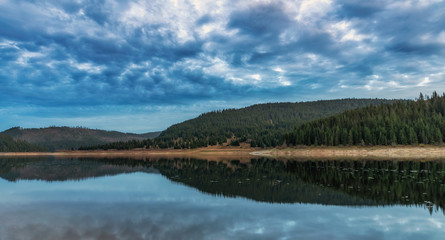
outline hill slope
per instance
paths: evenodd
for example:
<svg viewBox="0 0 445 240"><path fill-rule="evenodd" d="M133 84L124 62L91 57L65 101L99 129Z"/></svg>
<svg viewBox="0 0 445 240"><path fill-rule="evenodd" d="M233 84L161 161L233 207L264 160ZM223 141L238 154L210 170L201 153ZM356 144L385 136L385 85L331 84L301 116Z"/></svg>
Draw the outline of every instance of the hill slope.
<svg viewBox="0 0 445 240"><path fill-rule="evenodd" d="M47 150L45 148L32 145L25 141L18 140L16 141L10 136L3 134L0 133L0 152L28 152L43 151Z"/></svg>
<svg viewBox="0 0 445 240"><path fill-rule="evenodd" d="M91 129L76 127L78 128L62 127L35 128L25 129L19 127L15 127L4 131L3 134L8 135L17 140L25 141L48 149L52 151L66 149L76 149L82 146L88 146L120 141L141 140L157 137L159 132L141 134L125 133L114 131L108 131Z"/></svg>
<svg viewBox="0 0 445 240"><path fill-rule="evenodd" d="M416 144L420 143L425 144L441 144L445 139L445 94L439 97L436 92L425 100L422 94L417 101L399 101L392 104L385 104L347 111L331 117L303 124L284 136L286 143L293 145L327 145L331 146L342 145L375 145Z"/></svg>
<svg viewBox="0 0 445 240"><path fill-rule="evenodd" d="M284 103L273 103L253 105L242 109L231 109L211 112L203 114L198 117L172 126L161 133L159 137L155 139L155 144L162 148L168 147L183 148L188 148L203 147L209 145L223 144L230 138L232 145L239 145L240 142L250 143L252 147L274 147L282 143L282 135L299 125L309 121L329 116L348 110L371 105L377 105L381 103L390 103L394 101L390 100L376 99L341 99L339 100L329 100L310 102Z"/></svg>

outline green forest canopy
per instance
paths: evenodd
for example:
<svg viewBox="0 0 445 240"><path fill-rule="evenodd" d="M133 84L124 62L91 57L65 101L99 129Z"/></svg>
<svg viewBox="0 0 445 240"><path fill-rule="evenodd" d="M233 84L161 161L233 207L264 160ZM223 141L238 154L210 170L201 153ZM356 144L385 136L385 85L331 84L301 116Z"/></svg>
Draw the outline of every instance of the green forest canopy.
<svg viewBox="0 0 445 240"><path fill-rule="evenodd" d="M440 144L444 142L445 138L445 94L440 97L435 91L431 97L425 97L421 94L419 98L415 101L397 101L391 104L384 104L368 106L363 108L351 110L326 118L303 124L297 127L292 131L284 135L285 142L289 145L325 145L329 146L348 145L391 145L400 144L404 145L413 144Z"/></svg>
<svg viewBox="0 0 445 240"><path fill-rule="evenodd" d="M202 114L198 117L172 126L161 133L160 136L152 140L119 142L90 147L82 147L81 150L104 149L128 149L145 147L164 148L190 148L205 147L211 145L225 144L230 139L230 144L234 146L239 146L241 142L249 144L253 147L274 147L282 144L283 134L291 131L294 127L309 121L333 115L348 110L371 105L377 105L383 103L390 103L394 100L374 99L342 99L338 100L328 100L309 102L287 103L275 103L259 104L239 109L230 109L210 112Z"/></svg>

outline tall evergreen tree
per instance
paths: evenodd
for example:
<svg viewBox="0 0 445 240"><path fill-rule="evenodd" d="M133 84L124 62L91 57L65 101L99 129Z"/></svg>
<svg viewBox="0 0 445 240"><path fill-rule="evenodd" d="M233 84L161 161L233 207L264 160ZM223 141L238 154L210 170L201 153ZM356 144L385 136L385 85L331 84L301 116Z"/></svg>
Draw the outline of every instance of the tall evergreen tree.
<svg viewBox="0 0 445 240"><path fill-rule="evenodd" d="M444 142L445 126L445 93L441 97L435 92L430 96L425 97L422 93L416 101L399 101L389 104L374 105L348 111L326 118L303 124L297 127L292 131L284 135L284 139L287 144L294 145L327 145L331 146L344 145L358 145L363 144L368 145L423 144L440 144ZM317 130L317 142L313 141L314 130ZM304 135L305 141L300 137Z"/></svg>

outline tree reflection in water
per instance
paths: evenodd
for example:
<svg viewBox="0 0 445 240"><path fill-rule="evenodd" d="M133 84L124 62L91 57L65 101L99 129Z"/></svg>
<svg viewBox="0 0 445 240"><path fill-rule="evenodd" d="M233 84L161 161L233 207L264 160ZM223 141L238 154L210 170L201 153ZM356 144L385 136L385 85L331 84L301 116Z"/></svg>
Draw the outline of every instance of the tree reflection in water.
<svg viewBox="0 0 445 240"><path fill-rule="evenodd" d="M108 159L86 158L59 159L53 158L0 158L0 177L10 181L15 181L21 179L36 179L50 181L79 180L87 178L114 175L135 172L160 173L172 181L193 187L205 193L227 197L243 197L257 201L275 203L311 203L331 205L364 206L411 205L423 207L431 212L445 209L445 162L439 161L431 161L427 162L417 161L326 160L280 161L266 158L252 159L247 164L235 159L231 161L209 161L190 158L139 159L123 158Z"/></svg>

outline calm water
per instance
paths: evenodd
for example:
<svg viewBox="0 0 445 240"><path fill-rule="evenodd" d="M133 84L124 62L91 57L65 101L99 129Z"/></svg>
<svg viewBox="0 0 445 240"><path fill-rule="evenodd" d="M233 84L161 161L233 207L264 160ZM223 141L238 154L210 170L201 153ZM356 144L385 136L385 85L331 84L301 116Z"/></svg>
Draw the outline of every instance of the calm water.
<svg viewBox="0 0 445 240"><path fill-rule="evenodd" d="M443 211L445 204L445 162L347 161L308 161L283 163L267 159L253 159L245 164L236 160L225 162L213 162L191 159L162 159L158 160L104 159L0 158L0 239L214 239L443 239L445 231L445 217Z"/></svg>

